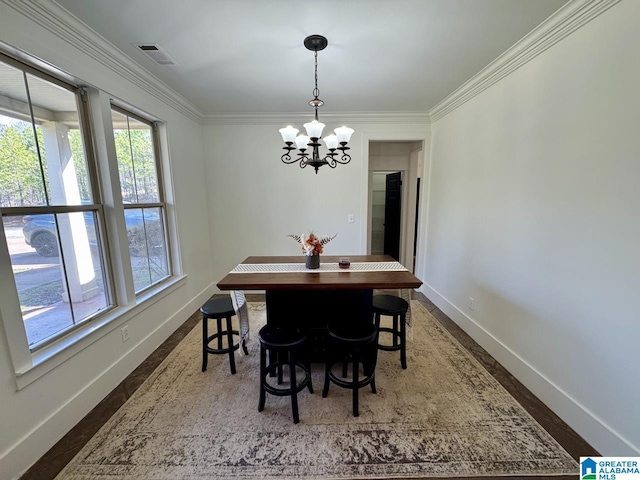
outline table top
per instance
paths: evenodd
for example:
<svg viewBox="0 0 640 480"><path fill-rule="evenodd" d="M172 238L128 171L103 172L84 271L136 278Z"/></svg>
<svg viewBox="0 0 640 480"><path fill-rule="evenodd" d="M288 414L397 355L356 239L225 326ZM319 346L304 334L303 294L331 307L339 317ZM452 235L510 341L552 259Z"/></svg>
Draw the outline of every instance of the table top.
<svg viewBox="0 0 640 480"><path fill-rule="evenodd" d="M216 286L221 290L340 290L410 288L419 288L423 283L409 271L351 271L346 268L343 272L290 272L262 273L248 272L227 274ZM297 256L252 256L245 259L241 264L255 264L304 263L305 259L301 254ZM393 257L382 255L358 255L349 257L352 263L359 262L394 262ZM321 255L321 263L337 263L341 257Z"/></svg>

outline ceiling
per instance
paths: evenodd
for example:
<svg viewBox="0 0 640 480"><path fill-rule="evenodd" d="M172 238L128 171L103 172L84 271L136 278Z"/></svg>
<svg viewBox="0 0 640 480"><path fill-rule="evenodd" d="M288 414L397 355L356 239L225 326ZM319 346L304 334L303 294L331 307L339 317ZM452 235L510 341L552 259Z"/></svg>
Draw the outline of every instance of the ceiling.
<svg viewBox="0 0 640 480"><path fill-rule="evenodd" d="M180 0L56 0L65 8L189 101L202 114L305 112L314 86L314 54L303 47L303 39L311 33L328 37L329 46L318 54L318 85L325 112L426 112L492 61L562 6L567 0ZM177 64L172 66L158 66L132 44L157 43Z"/></svg>

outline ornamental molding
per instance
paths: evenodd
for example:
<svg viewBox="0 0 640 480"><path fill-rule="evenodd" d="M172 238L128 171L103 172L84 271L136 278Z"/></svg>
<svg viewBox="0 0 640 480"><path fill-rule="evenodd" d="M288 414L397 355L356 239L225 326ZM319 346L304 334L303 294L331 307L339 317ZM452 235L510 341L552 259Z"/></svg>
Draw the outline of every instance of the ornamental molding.
<svg viewBox="0 0 640 480"><path fill-rule="evenodd" d="M536 57L622 0L573 0L562 7L492 62L439 103L428 112L432 123L438 120L468 101Z"/></svg>
<svg viewBox="0 0 640 480"><path fill-rule="evenodd" d="M344 123L353 124L363 123L374 124L405 124L409 123L420 124L426 124L430 123L429 116L426 112L321 112L320 121L327 124L340 124ZM278 113L236 113L203 115L204 125L270 125L274 124L283 125L294 123L303 123L313 118L313 113L308 112Z"/></svg>
<svg viewBox="0 0 640 480"><path fill-rule="evenodd" d="M50 0L0 0L0 3L4 3L88 56L117 74L194 121L204 125L277 124L309 119L309 113L250 113L202 114L194 105L156 77L83 22L56 3ZM429 115L425 112L354 112L338 113L322 112L322 120L338 123L346 122L357 123L429 123Z"/></svg>
<svg viewBox="0 0 640 480"><path fill-rule="evenodd" d="M194 121L202 123L202 114L187 100L121 51L114 45L55 2L48 0L0 0L7 5L58 37L117 74Z"/></svg>
<svg viewBox="0 0 640 480"><path fill-rule="evenodd" d="M203 114L187 100L92 29L52 0L0 0L7 5L122 77L194 121L205 125L276 124L309 119L309 113L253 113ZM622 0L573 0L562 7L514 45L426 113L422 112L368 112L322 113L323 120L356 123L429 123L438 120L468 101L598 16Z"/></svg>

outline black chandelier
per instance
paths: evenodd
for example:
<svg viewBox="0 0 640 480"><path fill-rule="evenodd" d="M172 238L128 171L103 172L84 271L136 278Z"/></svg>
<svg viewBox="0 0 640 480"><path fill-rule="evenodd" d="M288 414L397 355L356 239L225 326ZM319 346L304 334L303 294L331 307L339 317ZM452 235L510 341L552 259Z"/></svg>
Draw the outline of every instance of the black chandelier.
<svg viewBox="0 0 640 480"><path fill-rule="evenodd" d="M311 35L304 39L304 46L309 50L313 51L315 56L315 87L313 91L314 98L309 101L309 105L315 109L315 120L304 124L307 135L297 135L299 130L291 126L279 129L286 146L282 148L287 151L280 159L286 164L291 164L299 162L300 167L304 168L308 165L314 167L317 175L319 167L327 165L334 169L338 164L348 164L352 158L345 152L350 149L347 145L354 130L345 126L334 129L334 133L323 138L329 153L321 158L318 148L322 144L318 143L322 136L322 131L326 124L318 122L318 108L325 103L319 98L317 66L317 52L327 47L329 41L322 35ZM290 152L296 149L300 150L295 158L291 157ZM307 153L308 147L312 147L312 153ZM295 147L291 146L295 143Z"/></svg>

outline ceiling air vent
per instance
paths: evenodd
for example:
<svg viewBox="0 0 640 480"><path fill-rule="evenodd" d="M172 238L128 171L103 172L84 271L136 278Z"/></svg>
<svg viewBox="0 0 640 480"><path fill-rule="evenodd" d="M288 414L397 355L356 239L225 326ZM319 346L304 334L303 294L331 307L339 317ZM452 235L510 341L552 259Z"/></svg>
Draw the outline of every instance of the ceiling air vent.
<svg viewBox="0 0 640 480"><path fill-rule="evenodd" d="M161 65L175 65L175 63L159 45L155 44L135 44L136 47L148 56L158 64Z"/></svg>

